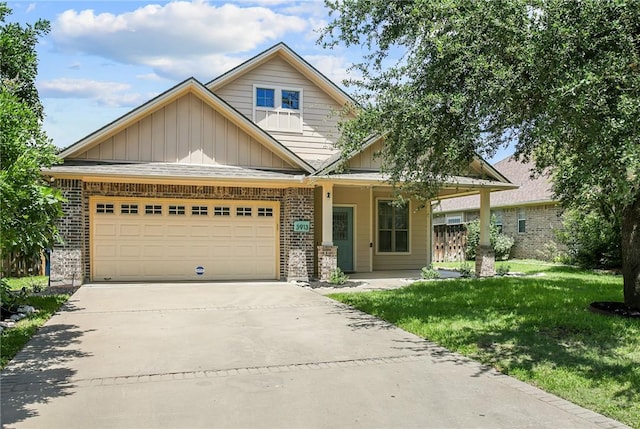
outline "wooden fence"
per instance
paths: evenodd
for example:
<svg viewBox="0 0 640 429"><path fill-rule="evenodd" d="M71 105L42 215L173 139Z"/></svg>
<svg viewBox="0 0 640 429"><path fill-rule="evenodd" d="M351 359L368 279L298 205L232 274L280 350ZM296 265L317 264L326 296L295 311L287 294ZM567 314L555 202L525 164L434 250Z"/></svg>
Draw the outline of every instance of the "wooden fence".
<svg viewBox="0 0 640 429"><path fill-rule="evenodd" d="M465 261L464 251L467 237L466 228L464 224L458 224L456 225L435 225L433 232L433 244L434 248L433 257L434 262Z"/></svg>
<svg viewBox="0 0 640 429"><path fill-rule="evenodd" d="M43 255L29 256L19 253L3 253L0 258L0 277L21 277L33 275L45 275L45 260Z"/></svg>

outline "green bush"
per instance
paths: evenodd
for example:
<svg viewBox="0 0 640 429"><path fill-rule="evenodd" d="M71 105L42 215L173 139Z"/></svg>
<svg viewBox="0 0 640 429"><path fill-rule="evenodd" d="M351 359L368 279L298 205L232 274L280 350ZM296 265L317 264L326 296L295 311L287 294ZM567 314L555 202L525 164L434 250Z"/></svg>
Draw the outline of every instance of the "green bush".
<svg viewBox="0 0 640 429"><path fill-rule="evenodd" d="M495 252L495 258L498 260L508 259L510 251L514 243L514 239L508 235L500 233L499 227L496 224L496 219L492 216L490 224L490 243ZM480 223L479 218L466 224L467 238L465 249L465 255L468 261L476 258L476 249L479 243L480 231Z"/></svg>
<svg viewBox="0 0 640 429"><path fill-rule="evenodd" d="M508 274L510 271L510 266L508 265L497 265L496 268L496 275L500 276L504 276Z"/></svg>
<svg viewBox="0 0 640 429"><path fill-rule="evenodd" d="M330 274L328 281L331 284L338 285L342 285L346 283L349 279L349 277L338 267L336 267Z"/></svg>
<svg viewBox="0 0 640 429"><path fill-rule="evenodd" d="M438 270L433 269L433 264L429 264L431 265L426 266L421 269L421 272L422 278L427 280L434 279L438 279L440 278L440 274Z"/></svg>
<svg viewBox="0 0 640 429"><path fill-rule="evenodd" d="M620 220L614 216L609 219L594 211L585 213L577 210L566 210L563 216L563 226L557 234L558 240L567 246L568 262L588 268L616 268L621 266L621 251Z"/></svg>
<svg viewBox="0 0 640 429"><path fill-rule="evenodd" d="M459 272L462 278L470 278L474 276L475 274L474 267L469 262L465 261L463 261L458 268L458 272Z"/></svg>

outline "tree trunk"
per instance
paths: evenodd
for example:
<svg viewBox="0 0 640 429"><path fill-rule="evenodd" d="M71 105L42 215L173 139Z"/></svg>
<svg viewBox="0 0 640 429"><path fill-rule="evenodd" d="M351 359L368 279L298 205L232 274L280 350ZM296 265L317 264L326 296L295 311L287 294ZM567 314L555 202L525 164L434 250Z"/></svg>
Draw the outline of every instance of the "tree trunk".
<svg viewBox="0 0 640 429"><path fill-rule="evenodd" d="M622 268L624 283L624 303L629 307L640 311L640 194L635 199L630 205L626 207L622 214Z"/></svg>

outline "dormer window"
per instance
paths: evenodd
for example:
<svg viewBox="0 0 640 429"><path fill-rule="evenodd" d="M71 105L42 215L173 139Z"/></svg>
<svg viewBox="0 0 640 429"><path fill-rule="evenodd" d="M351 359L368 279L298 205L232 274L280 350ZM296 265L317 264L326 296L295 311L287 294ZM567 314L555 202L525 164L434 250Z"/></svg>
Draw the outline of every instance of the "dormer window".
<svg viewBox="0 0 640 429"><path fill-rule="evenodd" d="M275 90L270 88L261 88L257 87L256 90L256 107L264 107L273 108L274 106L275 94Z"/></svg>
<svg viewBox="0 0 640 429"><path fill-rule="evenodd" d="M254 85L254 122L265 130L288 132L294 132L298 133L302 132L302 103L303 91L299 88L293 88L265 85Z"/></svg>

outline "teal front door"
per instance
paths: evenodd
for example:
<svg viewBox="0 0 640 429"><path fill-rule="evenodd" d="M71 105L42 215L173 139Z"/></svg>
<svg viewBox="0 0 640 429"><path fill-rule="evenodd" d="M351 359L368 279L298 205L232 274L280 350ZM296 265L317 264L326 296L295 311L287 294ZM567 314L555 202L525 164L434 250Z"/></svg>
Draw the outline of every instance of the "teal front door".
<svg viewBox="0 0 640 429"><path fill-rule="evenodd" d="M344 272L354 272L353 249L353 207L333 207L333 242L337 248L337 266Z"/></svg>

